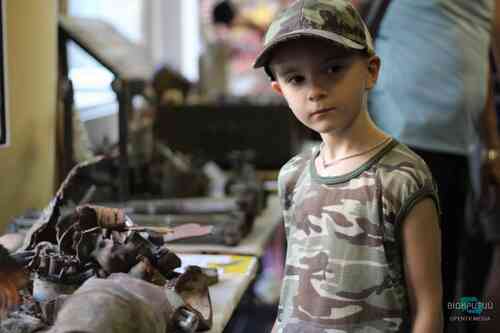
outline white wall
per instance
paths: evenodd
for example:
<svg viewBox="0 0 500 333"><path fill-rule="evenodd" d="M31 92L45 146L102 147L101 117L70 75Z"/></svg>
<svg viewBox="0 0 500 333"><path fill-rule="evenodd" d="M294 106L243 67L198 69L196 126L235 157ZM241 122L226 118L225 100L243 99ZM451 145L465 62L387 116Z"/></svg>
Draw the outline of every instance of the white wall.
<svg viewBox="0 0 500 333"><path fill-rule="evenodd" d="M158 64L167 64L171 67L179 71L189 79L194 80L198 80L198 59L200 47L198 3L198 0L150 0L145 3L144 16L145 14L144 27L146 43L150 49L154 60Z"/></svg>

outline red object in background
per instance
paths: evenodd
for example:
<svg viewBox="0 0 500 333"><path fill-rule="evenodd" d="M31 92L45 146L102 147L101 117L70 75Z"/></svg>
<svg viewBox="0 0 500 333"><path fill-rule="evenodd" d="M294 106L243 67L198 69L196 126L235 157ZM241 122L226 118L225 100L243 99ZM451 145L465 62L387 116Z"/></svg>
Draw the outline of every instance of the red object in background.
<svg viewBox="0 0 500 333"><path fill-rule="evenodd" d="M17 290L25 284L27 280L26 274L24 268L11 257L8 250L1 245L0 246L0 319L2 319L11 307L19 303L20 298Z"/></svg>
<svg viewBox="0 0 500 333"><path fill-rule="evenodd" d="M4 318L10 308L15 305L19 303L20 298L17 289L16 284L10 279L2 276L0 283L0 320Z"/></svg>

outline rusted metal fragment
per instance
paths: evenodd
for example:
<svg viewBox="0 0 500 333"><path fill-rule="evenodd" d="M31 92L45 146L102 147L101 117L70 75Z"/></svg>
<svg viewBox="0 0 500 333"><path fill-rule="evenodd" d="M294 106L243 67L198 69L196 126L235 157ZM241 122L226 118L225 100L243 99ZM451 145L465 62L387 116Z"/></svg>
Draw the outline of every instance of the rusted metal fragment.
<svg viewBox="0 0 500 333"><path fill-rule="evenodd" d="M239 212L234 212L226 214L189 214L149 215L139 214L131 215L131 219L136 223L140 225L160 225L174 227L174 233L163 236L166 242L179 241L193 243L208 243L223 244L231 246L237 245L245 235L247 227L243 213ZM203 230L202 227L211 227L210 233L202 234L196 232L196 229ZM184 227L187 225L199 225L199 227L188 227Z"/></svg>
<svg viewBox="0 0 500 333"><path fill-rule="evenodd" d="M234 212L226 214L185 214L181 215L177 214L163 215L131 215L131 219L136 223L140 225L162 225L174 228L174 233L164 236L164 240L167 242L179 241L193 243L208 243L223 244L231 246L237 245L244 236L246 227L245 218L241 212ZM211 226L210 233L201 233L197 234L195 230L201 230Z"/></svg>
<svg viewBox="0 0 500 333"><path fill-rule="evenodd" d="M112 240L101 235L98 239L96 247L92 253L92 257L96 260L102 269L108 274L121 272L126 273L137 263L136 259L139 253L137 248L133 243L121 244L117 244Z"/></svg>
<svg viewBox="0 0 500 333"><path fill-rule="evenodd" d="M153 253L156 251L157 247L155 246L149 241L136 232L131 232L127 237L125 242L126 246L130 246L134 247L137 251L138 255L145 257L152 261L154 261L153 257Z"/></svg>
<svg viewBox="0 0 500 333"><path fill-rule="evenodd" d="M208 288L208 280L200 267L196 266L188 266L183 274L181 274L178 278L170 280L166 287L174 290L178 294L179 294L184 301L199 317L199 330L211 329L213 317L211 301Z"/></svg>
<svg viewBox="0 0 500 333"><path fill-rule="evenodd" d="M160 293L151 291L149 287L142 287L124 277L116 277L115 272L123 272L149 282L149 286L164 286L168 280L178 275L173 270L181 265L180 259L165 246L164 234L176 238L202 236L212 233L213 227L209 225L191 225L187 224L171 227L161 226L135 225L121 209L89 205L72 208L65 207L67 190L73 185L71 178L78 171L76 167L61 186L56 195L36 224L31 228L21 250L15 254L20 263L36 277L33 289L34 303L41 306L35 312L47 322L52 322L60 309L63 323L70 323L74 318L83 316L92 321L102 321L98 323L85 323L79 332L114 332L103 327L114 327L117 322L111 323L101 316L106 310L95 312L99 307L108 306L111 312L116 304L126 319L138 314L138 304L145 300L149 307L153 293L157 299L156 303L163 303L167 297L163 287ZM173 307L168 314L161 312L168 308L160 308L161 315L154 309L145 314L146 321L140 324L148 328L132 327L131 332L142 331L154 332L156 325L164 319L164 326L184 332L193 332L198 326L199 322L202 328L211 325L211 309L207 312L206 306L210 306L208 291L200 296L209 299L196 301L194 291L190 292L183 288L184 297L178 296L184 302L183 297L201 309L197 309L188 303L178 307ZM73 291L96 276L106 278L115 276L113 283L109 284L103 282L79 293L80 288L72 295ZM57 320L51 332L62 332L69 327ZM118 296L123 291L128 294L129 302ZM121 321L116 332L127 332L121 325ZM70 295L67 302L61 307L66 295ZM173 289L169 296L178 292Z"/></svg>
<svg viewBox="0 0 500 333"><path fill-rule="evenodd" d="M141 257L141 259L129 272L130 275L139 279L149 282L158 286L164 286L167 281L165 277L152 265L149 259L145 257Z"/></svg>
<svg viewBox="0 0 500 333"><path fill-rule="evenodd" d="M57 242L55 230L55 225L58 221L61 213L61 208L65 203L71 192L79 186L76 180L79 174L87 167L95 164L104 159L104 157L97 157L95 158L78 164L72 168L60 186L54 197L49 204L44 210L41 217L38 220L29 230L26 235L23 245L20 250L24 251L33 249L36 244L43 241L55 243Z"/></svg>
<svg viewBox="0 0 500 333"><path fill-rule="evenodd" d="M209 187L209 179L204 173L199 171L200 167L195 165L192 158L181 153L175 152L168 147L160 143L156 143L154 147L155 149L153 158L146 167L146 177L155 182L149 182L148 191L154 195L166 198L175 197L190 197L207 195Z"/></svg>
<svg viewBox="0 0 500 333"><path fill-rule="evenodd" d="M197 239L204 236L208 236L213 234L214 226L205 226L193 223L189 223L187 224L181 225L174 227L174 231L172 234L166 235L162 238L166 242L172 242L176 240Z"/></svg>
<svg viewBox="0 0 500 333"><path fill-rule="evenodd" d="M87 206L77 207L71 218L66 218L64 223L60 221L56 224L58 245L47 241L41 242L36 245L34 258L29 266L30 269L54 281L59 277L60 282L66 282L68 275L84 271L84 266L97 261L98 266L94 265L87 269L93 269L98 276L103 277L113 273L122 272L127 272L140 262L139 256L147 258L155 267L158 263L158 252L159 246L152 243L143 237L138 232L130 231L136 227L127 218L120 209L85 205ZM163 274L169 275L164 266L160 269ZM146 230L149 234L151 230L140 227L136 230ZM200 234L200 230L196 230L196 235ZM203 231L203 235L209 231ZM179 265L178 261L175 266Z"/></svg>
<svg viewBox="0 0 500 333"><path fill-rule="evenodd" d="M218 272L216 268L211 268L201 267L201 270L207 279L208 286L211 286L219 282Z"/></svg>
<svg viewBox="0 0 500 333"><path fill-rule="evenodd" d="M84 205L76 208L77 219L79 222L81 230L85 230L90 229L98 226L102 228L117 229L126 225L126 218L123 210L119 209L99 206L91 205Z"/></svg>
<svg viewBox="0 0 500 333"><path fill-rule="evenodd" d="M92 263L83 263L74 256L72 255L66 255L60 252L55 244L47 242L43 242L36 245L31 261L25 266L32 272L36 272L40 276L48 280L69 284L80 284L93 274Z"/></svg>
<svg viewBox="0 0 500 333"><path fill-rule="evenodd" d="M253 161L255 157L255 152L250 150L242 151L234 150L228 156L231 161L232 166L231 175L225 186L226 194L235 196L239 198L240 202L244 207L246 212L253 214L254 218L265 206L265 193L263 184L257 176Z"/></svg>
<svg viewBox="0 0 500 333"><path fill-rule="evenodd" d="M226 215L226 219L238 224L238 227L224 224L230 229L226 232L220 229L219 236L206 239L200 241L212 243L222 243L228 245L234 245L251 231L255 217L260 211L262 205L256 203L262 200L259 190L253 186L247 186L241 183L236 183L231 186L234 196L222 198L187 198L155 200L134 200L123 203L110 203L106 205L122 208L131 218L139 224L146 224L139 220L148 220L147 216L158 216L158 218L151 217L152 222L168 219L176 219L180 220L188 218L194 223L207 224L207 221L216 220L215 215L221 216ZM166 225L163 221L157 225Z"/></svg>
<svg viewBox="0 0 500 333"><path fill-rule="evenodd" d="M99 229L91 230L87 230L80 232L75 232L73 237L74 241L73 246L75 250L77 258L82 262L88 262L92 257L92 253L94 250L98 240L101 234Z"/></svg>
<svg viewBox="0 0 500 333"><path fill-rule="evenodd" d="M44 242L44 241L49 242L56 243L55 223L56 223L60 215L60 206L62 203L62 196L56 196L43 211L42 215L34 225L30 229L27 233L23 244L20 250L21 251L33 250L37 243Z"/></svg>
<svg viewBox="0 0 500 333"><path fill-rule="evenodd" d="M77 228L78 224L78 220L75 220L74 215L66 215L68 216L61 217L56 224L56 238L59 252L63 252L67 254L74 254L73 241L74 241L73 237L75 236L75 232L78 232Z"/></svg>
<svg viewBox="0 0 500 333"><path fill-rule="evenodd" d="M163 275L168 278L172 277L173 270L181 266L181 259L173 252L169 250L166 246L162 246L162 247L158 249L155 253L156 262L156 266Z"/></svg>
<svg viewBox="0 0 500 333"><path fill-rule="evenodd" d="M172 228L164 227L144 226L132 226L128 227L125 227L128 231L145 232L150 234L154 236L166 235L171 234L175 232Z"/></svg>
<svg viewBox="0 0 500 333"><path fill-rule="evenodd" d="M168 326L168 332L175 332L179 331L189 333L193 333L197 331L199 326L200 318L196 311L189 307L178 293L176 293L173 289L165 288L164 290L165 296L169 303L173 307L174 311L173 315L169 321Z"/></svg>

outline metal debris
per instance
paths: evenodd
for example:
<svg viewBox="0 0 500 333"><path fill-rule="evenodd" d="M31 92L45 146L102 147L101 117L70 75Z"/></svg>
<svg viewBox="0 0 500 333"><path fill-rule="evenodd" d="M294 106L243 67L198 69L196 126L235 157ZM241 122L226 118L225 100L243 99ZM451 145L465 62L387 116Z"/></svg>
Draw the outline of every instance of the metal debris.
<svg viewBox="0 0 500 333"><path fill-rule="evenodd" d="M172 234L176 237L202 236L212 231L201 225L191 235L184 224L180 229L136 226L122 209L88 205L71 208L65 207L67 190L73 185L72 179L83 166L79 165L72 170L39 220L30 230L21 249L12 255L0 251L0 271L17 272L30 273L33 283L28 290L29 294L20 300L16 290L24 285L17 280L0 279L0 310L11 310L16 303L22 303L5 317L10 325L1 325L2 332L33 332L23 327L53 326L50 332L66 332L63 327L58 327L60 321L67 324L82 317L92 321L92 316L103 322L92 323L97 330L86 329L81 332L101 332L103 328L113 326L113 317L97 316L94 307L101 304L103 313L113 310L113 297L106 298L106 288L100 289L101 285L108 285L129 294L131 302L119 310L128 313L141 312L135 298L146 300L153 289L173 284L168 281L175 279L173 291L187 304L168 314L165 326L175 326L183 332L191 332L198 328L210 328L212 318L207 280L200 269L191 268L181 276L173 270L181 266L180 258L169 250L163 238L157 235ZM167 295L172 293L167 291L158 302L169 304ZM91 289L96 292L87 297L84 291ZM152 328L157 324L153 321L143 324ZM125 305L115 298L118 307ZM104 329L107 333L113 330Z"/></svg>
<svg viewBox="0 0 500 333"><path fill-rule="evenodd" d="M199 320L198 329L203 330L209 329L212 325L213 315L211 301L208 288L208 279L199 266L188 266L183 274L177 278L171 280L167 283L166 288L173 290L180 296L189 308L192 311L197 314Z"/></svg>

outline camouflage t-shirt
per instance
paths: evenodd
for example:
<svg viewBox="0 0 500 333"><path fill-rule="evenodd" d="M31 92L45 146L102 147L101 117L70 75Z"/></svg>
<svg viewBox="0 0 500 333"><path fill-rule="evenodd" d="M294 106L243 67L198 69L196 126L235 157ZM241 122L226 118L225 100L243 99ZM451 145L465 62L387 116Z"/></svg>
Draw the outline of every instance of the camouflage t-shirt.
<svg viewBox="0 0 500 333"><path fill-rule="evenodd" d="M313 332L350 333L409 332L409 310L402 263L401 223L414 205L426 197L433 198L438 208L437 190L425 162L405 146L393 140L363 165L349 174L338 177L319 177L313 162L319 151L319 146L293 158L280 170L278 182L287 239L287 252L285 274L282 287L277 323L279 332L289 333L294 332L306 333Z"/></svg>

